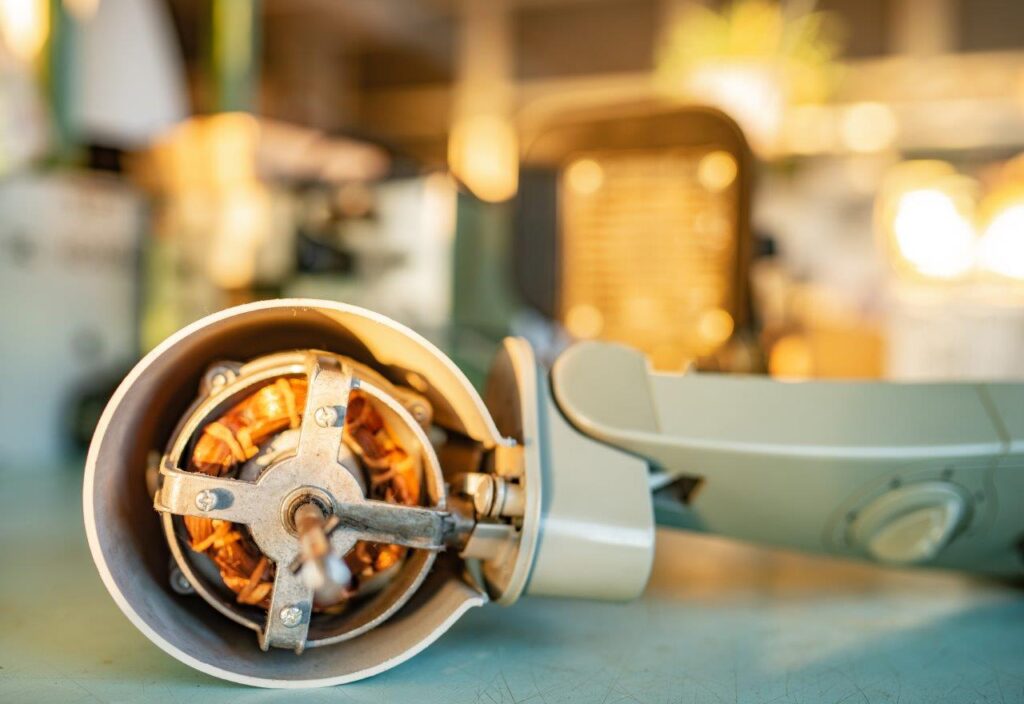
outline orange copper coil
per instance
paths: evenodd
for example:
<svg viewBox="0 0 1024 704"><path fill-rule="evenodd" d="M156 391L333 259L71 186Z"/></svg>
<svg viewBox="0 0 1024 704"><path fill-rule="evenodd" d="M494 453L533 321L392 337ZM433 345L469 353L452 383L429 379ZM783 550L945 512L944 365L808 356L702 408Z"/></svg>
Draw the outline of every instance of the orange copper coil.
<svg viewBox="0 0 1024 704"><path fill-rule="evenodd" d="M221 477L233 472L238 465L255 456L262 445L284 430L299 427L306 394L307 382L300 378L281 378L248 396L203 430L191 456L190 470ZM369 498L410 505L419 504L421 487L414 461L400 445L366 395L357 389L351 392L345 422L344 439L362 459L367 474ZM183 518L193 550L204 553L217 565L226 586L236 593L238 603L269 606L275 567L260 551L244 527L230 522L190 516ZM360 580L366 580L398 563L404 556L406 547L360 541L344 558L354 577L354 594ZM316 604L322 609L336 604Z"/></svg>

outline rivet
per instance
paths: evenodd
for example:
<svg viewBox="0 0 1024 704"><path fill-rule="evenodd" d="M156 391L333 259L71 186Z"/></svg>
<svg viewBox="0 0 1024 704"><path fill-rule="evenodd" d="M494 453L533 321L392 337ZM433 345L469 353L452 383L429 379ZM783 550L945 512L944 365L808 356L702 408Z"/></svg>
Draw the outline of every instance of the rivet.
<svg viewBox="0 0 1024 704"><path fill-rule="evenodd" d="M207 512L213 509L217 506L217 495L212 491L208 489L204 489L198 493L195 498L195 505L200 511Z"/></svg>
<svg viewBox="0 0 1024 704"><path fill-rule="evenodd" d="M314 413L314 419L317 425L324 428L334 426L338 419L338 412L334 406L323 406L316 409Z"/></svg>
<svg viewBox="0 0 1024 704"><path fill-rule="evenodd" d="M285 627L292 628L301 624L303 620L303 610L296 606L292 605L282 608L279 614L280 621Z"/></svg>

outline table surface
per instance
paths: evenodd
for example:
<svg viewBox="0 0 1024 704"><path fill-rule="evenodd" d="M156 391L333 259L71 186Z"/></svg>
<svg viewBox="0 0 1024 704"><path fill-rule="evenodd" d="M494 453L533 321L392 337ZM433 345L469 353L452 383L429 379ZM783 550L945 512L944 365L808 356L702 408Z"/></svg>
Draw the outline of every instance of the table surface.
<svg viewBox="0 0 1024 704"><path fill-rule="evenodd" d="M856 563L735 544L721 539L660 530L652 579L644 597L626 605L527 597L509 609L493 605L471 611L435 644L409 662L369 680L333 688L290 692L246 688L199 674L165 654L134 629L109 598L92 565L81 524L80 469L3 472L0 481L0 702L188 702L224 701L395 702L585 703L794 702L1024 702L1024 589L949 573L885 569Z"/></svg>

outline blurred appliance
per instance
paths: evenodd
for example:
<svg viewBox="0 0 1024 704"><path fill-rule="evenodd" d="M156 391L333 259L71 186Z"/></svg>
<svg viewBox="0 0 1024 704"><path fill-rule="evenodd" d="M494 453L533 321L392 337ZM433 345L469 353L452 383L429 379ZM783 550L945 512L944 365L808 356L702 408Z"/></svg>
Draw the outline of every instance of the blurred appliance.
<svg viewBox="0 0 1024 704"><path fill-rule="evenodd" d="M225 112L193 117L170 130L134 163L134 178L155 193L154 233L147 246L142 345L148 349L186 323L234 303L280 295L296 269L297 229L316 219L298 211L302 200L293 193L302 189L345 192L348 187L366 190L363 184L382 178L390 168L389 154L373 144L330 135L318 130L261 118L242 112Z"/></svg>
<svg viewBox="0 0 1024 704"><path fill-rule="evenodd" d="M114 178L96 174L64 172L53 174L28 174L5 181L0 187L0 296L4 303L0 308L0 356L3 360L3 391L0 395L0 460L5 467L35 465L59 460L67 451L62 433L74 411L75 397L99 378L121 372L137 358L137 318L139 241L144 223L144 203L137 193Z"/></svg>
<svg viewBox="0 0 1024 704"><path fill-rule="evenodd" d="M503 338L512 332L522 335L523 331L515 329L517 320L523 312L522 298L512 277L513 253L513 217L515 203L488 203L465 191L460 191L457 197L454 251L454 266L451 331L445 349L478 388L482 388L491 361ZM533 266L542 267L547 265L550 252L540 248L535 254ZM545 318L542 322L544 328L552 327Z"/></svg>
<svg viewBox="0 0 1024 704"><path fill-rule="evenodd" d="M6 175L43 156L51 145L50 120L38 87L34 81L31 68L10 58L0 44L0 95L4 96L0 108L0 174Z"/></svg>
<svg viewBox="0 0 1024 704"><path fill-rule="evenodd" d="M365 678L397 665L435 641L468 609L492 601L508 606L525 594L627 600L644 590L654 555L654 522L881 563L928 565L1006 576L1022 575L1020 502L1024 496L1024 384L781 383L757 376L653 372L642 352L615 343L581 342L561 354L548 375L525 340L508 337L495 357L485 393L480 396L455 364L421 336L375 312L329 301L294 299L253 303L211 315L170 337L132 370L105 411L90 449L83 492L86 531L96 566L123 613L158 646L194 668L228 680L267 687L324 686Z"/></svg>
<svg viewBox="0 0 1024 704"><path fill-rule="evenodd" d="M443 338L451 317L451 288L456 190L450 178L440 172L426 175L383 180L372 183L350 182L307 198L307 211L314 211L303 225L306 257L300 253L299 272L285 287L286 295L341 300L373 308L437 341Z"/></svg>
<svg viewBox="0 0 1024 704"><path fill-rule="evenodd" d="M888 308L885 324L886 338L886 376L891 379L915 381L1024 379L1024 292L1018 287L983 285L936 285L896 281L889 287Z"/></svg>
<svg viewBox="0 0 1024 704"><path fill-rule="evenodd" d="M718 354L737 330L749 324L748 281L751 156L738 125L719 111L702 107L668 108L649 104L568 117L536 134L525 146L516 235L518 279L529 303L564 325L574 338L596 338L627 343L644 351L658 369L680 369L692 361Z"/></svg>
<svg viewBox="0 0 1024 704"><path fill-rule="evenodd" d="M104 0L98 2L94 14L79 21L80 40L72 43L74 54L61 69L72 75L65 79L70 87L69 110L73 129L93 143L128 149L144 147L159 135L187 117L189 111L184 64L167 4L156 0Z"/></svg>

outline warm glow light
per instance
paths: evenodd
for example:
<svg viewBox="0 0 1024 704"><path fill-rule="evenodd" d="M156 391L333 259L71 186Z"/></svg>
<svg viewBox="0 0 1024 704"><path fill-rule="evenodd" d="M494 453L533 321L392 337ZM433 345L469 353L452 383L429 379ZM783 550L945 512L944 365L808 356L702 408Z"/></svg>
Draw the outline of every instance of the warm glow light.
<svg viewBox="0 0 1024 704"><path fill-rule="evenodd" d="M6 47L21 61L33 61L42 48L48 36L50 20L49 0L0 0L0 34Z"/></svg>
<svg viewBox="0 0 1024 704"><path fill-rule="evenodd" d="M697 331L703 343L712 348L719 346L731 336L734 328L734 322L732 316L725 310L718 308L712 308L701 313L697 324Z"/></svg>
<svg viewBox="0 0 1024 704"><path fill-rule="evenodd" d="M1010 206L997 213L988 224L979 245L978 257L980 265L986 270L999 275L1024 281L1024 202Z"/></svg>
<svg viewBox="0 0 1024 704"><path fill-rule="evenodd" d="M155 144L153 152L158 162L159 176L164 186L174 191L224 190L233 192L240 186L248 186L258 181L256 161L260 132L259 123L252 115L245 113L218 113L211 115L193 117L176 126Z"/></svg>
<svg viewBox="0 0 1024 704"><path fill-rule="evenodd" d="M566 171L566 179L570 188L581 195L591 195L600 189L604 181L604 172L599 163L592 159L580 159L570 164Z"/></svg>
<svg viewBox="0 0 1024 704"><path fill-rule="evenodd" d="M736 161L732 155L724 151L714 151L702 157L698 165L698 180L707 190L715 192L722 191L731 185L736 178L738 169Z"/></svg>
<svg viewBox="0 0 1024 704"><path fill-rule="evenodd" d="M737 121L754 144L766 151L773 151L780 131L786 100L780 78L771 66L753 62L740 61L733 63L710 63L695 69L687 82L687 87L690 93L721 109Z"/></svg>
<svg viewBox="0 0 1024 704"><path fill-rule="evenodd" d="M224 184L232 187L237 183L247 183L256 181L256 153L259 136L258 122L251 114L240 112L214 114L203 119L205 146L209 158L206 164L218 184Z"/></svg>
<svg viewBox="0 0 1024 704"><path fill-rule="evenodd" d="M209 277L218 286L226 290L246 288L252 286L255 275L257 252L265 240L271 219L269 197L262 187L240 188L223 195L214 211L214 219L208 256L206 263Z"/></svg>
<svg viewBox="0 0 1024 704"><path fill-rule="evenodd" d="M814 365L813 352L807 338L796 334L784 336L773 345L769 358L769 373L774 377L785 379L804 379L812 376Z"/></svg>
<svg viewBox="0 0 1024 704"><path fill-rule="evenodd" d="M928 276L947 279L959 277L968 272L973 265L974 229L970 221L961 213L953 199L948 193L933 187L908 191L900 196L893 221L892 228L900 256L919 273Z"/></svg>
<svg viewBox="0 0 1024 704"><path fill-rule="evenodd" d="M897 122L891 108L881 103L866 102L853 104L844 110L840 123L840 135L843 143L850 151L866 153L880 151L892 147L897 135Z"/></svg>
<svg viewBox="0 0 1024 704"><path fill-rule="evenodd" d="M516 133L509 121L495 116L482 115L458 120L451 130L448 157L450 167L455 175L480 199L491 202L506 201L516 194L518 183L518 141Z"/></svg>
<svg viewBox="0 0 1024 704"><path fill-rule="evenodd" d="M572 307L567 313L565 319L566 328L575 337L585 339L597 337L603 329L604 321L601 312L594 306L587 304L579 304Z"/></svg>

